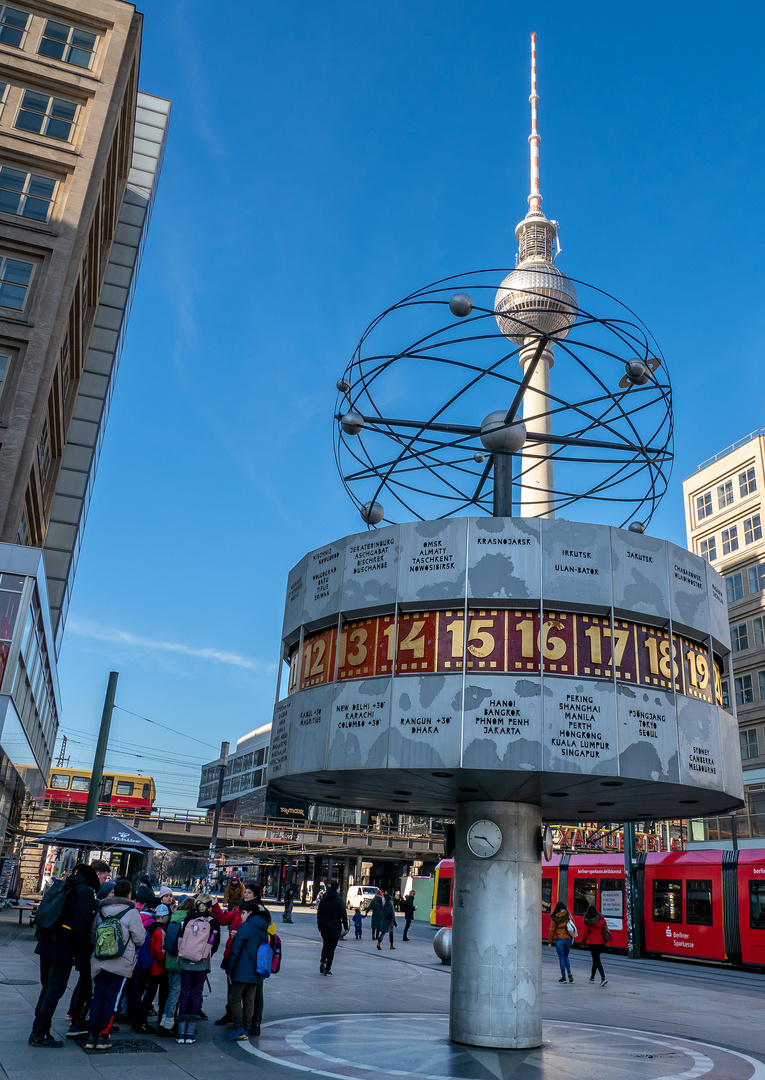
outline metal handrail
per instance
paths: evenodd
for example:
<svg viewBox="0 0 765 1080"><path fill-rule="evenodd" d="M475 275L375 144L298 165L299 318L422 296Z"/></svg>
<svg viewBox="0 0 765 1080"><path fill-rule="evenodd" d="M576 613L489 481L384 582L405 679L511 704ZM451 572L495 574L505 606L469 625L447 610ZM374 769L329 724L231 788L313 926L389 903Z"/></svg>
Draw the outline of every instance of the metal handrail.
<svg viewBox="0 0 765 1080"><path fill-rule="evenodd" d="M706 460L697 466L696 472L701 470L712 464L741 446L761 435L765 435L765 428L760 428L752 432L748 435L735 442L724 450Z"/></svg>

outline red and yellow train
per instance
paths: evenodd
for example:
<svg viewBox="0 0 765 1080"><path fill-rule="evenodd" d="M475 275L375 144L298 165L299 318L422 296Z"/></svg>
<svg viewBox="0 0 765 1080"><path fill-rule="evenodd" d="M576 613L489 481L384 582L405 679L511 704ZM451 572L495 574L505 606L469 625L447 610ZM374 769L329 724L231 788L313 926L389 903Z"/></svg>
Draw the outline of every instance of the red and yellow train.
<svg viewBox="0 0 765 1080"><path fill-rule="evenodd" d="M98 807L129 808L148 813L152 811L156 795L154 780L151 776L134 775L104 772ZM46 793L46 800L56 803L64 803L84 806L87 802L92 770L52 767Z"/></svg>
<svg viewBox="0 0 765 1080"><path fill-rule="evenodd" d="M684 852L639 853L636 873L637 919L642 954L716 961L747 967L765 967L765 849L720 850L704 849ZM547 937L550 912L559 898L564 901L582 935L583 915L592 903L603 913L613 934L611 948L627 949L626 891L624 857L606 854L557 855L541 866L542 886L541 936ZM441 926L452 925L452 895L454 860L444 858L436 868L431 923Z"/></svg>

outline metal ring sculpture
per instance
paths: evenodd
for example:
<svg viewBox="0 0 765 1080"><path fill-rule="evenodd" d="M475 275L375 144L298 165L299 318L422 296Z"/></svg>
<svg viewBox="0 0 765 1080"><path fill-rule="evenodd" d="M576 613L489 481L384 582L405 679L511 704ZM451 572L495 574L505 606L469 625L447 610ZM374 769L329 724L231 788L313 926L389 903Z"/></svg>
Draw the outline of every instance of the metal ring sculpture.
<svg viewBox="0 0 765 1080"><path fill-rule="evenodd" d="M369 526L411 518L427 520L463 514L491 515L493 491L490 477L496 455L514 454L512 490L523 498L529 472L545 457L555 462L555 490L546 493L555 514L566 517L574 503L588 502L589 521L645 529L667 488L673 457L673 426L670 378L655 340L639 318L611 295L577 280L569 306L543 282L516 293L511 320L505 314L497 284L509 271L485 270L442 279L402 299L369 323L340 381L335 412L335 457L343 484ZM520 352L534 342L556 347L551 389L532 413L524 399L527 382L519 362ZM498 451L485 432L491 413L502 432L517 430ZM608 315L597 315L582 304L582 292L590 308L609 308ZM533 434L541 419L548 435ZM383 488L388 489L385 511L379 501ZM551 319L549 313L564 309L565 318ZM394 344L404 337L411 342L401 350ZM417 402L414 417L408 410L411 401Z"/></svg>

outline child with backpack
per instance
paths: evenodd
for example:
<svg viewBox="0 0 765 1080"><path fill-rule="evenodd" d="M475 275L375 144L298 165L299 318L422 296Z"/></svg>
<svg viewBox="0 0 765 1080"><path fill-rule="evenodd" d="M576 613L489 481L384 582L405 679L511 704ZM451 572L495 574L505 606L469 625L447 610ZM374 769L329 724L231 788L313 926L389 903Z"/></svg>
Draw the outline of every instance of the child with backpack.
<svg viewBox="0 0 765 1080"><path fill-rule="evenodd" d="M178 956L181 972L181 988L178 1007L178 1025L176 1042L180 1044L195 1044L197 1024L200 1017L204 984L211 967L211 956L219 941L219 927L212 914L213 898L209 893L202 893L196 898L195 907L187 915L178 938Z"/></svg>
<svg viewBox="0 0 765 1080"><path fill-rule="evenodd" d="M175 1017L181 989L181 972L178 954L178 938L189 912L195 905L194 897L184 897L179 900L178 906L171 916L165 935L165 969L168 981L168 996L158 1024L158 1035L172 1038L175 1034Z"/></svg>
<svg viewBox="0 0 765 1080"><path fill-rule="evenodd" d="M131 898L131 887L128 879L117 879L114 888L114 895L101 901L93 920L91 935L94 947L91 963L91 975L94 980L93 996L90 1008L86 1049L108 1050L111 1045L109 1035L102 1034L109 1025L120 992L125 981L132 975L138 950L144 941L147 932Z"/></svg>
<svg viewBox="0 0 765 1080"><path fill-rule="evenodd" d="M151 962L147 972L145 988L139 1007L139 1022L138 1029L143 1033L155 1033L155 1029L148 1025L148 1016L155 997L159 990L158 1012L161 1017L165 1007L168 991L168 981L165 971L166 956L165 951L165 932L170 920L170 910L165 904L159 904L155 910L153 921L146 927L147 933L149 958Z"/></svg>

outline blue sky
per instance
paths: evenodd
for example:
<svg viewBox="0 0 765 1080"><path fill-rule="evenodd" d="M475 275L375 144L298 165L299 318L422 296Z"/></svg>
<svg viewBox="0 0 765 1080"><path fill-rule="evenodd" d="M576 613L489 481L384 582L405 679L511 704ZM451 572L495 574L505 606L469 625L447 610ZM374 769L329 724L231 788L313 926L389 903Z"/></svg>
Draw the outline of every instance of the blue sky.
<svg viewBox="0 0 765 1080"><path fill-rule="evenodd" d="M615 295L638 312L662 348L675 389L676 459L672 483L649 531L684 543L681 481L698 463L763 425L762 185L765 107L760 52L765 13L756 3L732 5L722 26L718 4L545 4L531 18L521 5L453 2L308 2L146 0L140 86L173 101L169 144L79 564L59 668L71 761L90 763L109 670L121 672L112 735L122 748L106 760L114 767L139 768L156 776L161 806L194 807L200 762L214 758L218 747L271 720L286 574L306 551L361 527L337 477L331 448L335 385L369 320L406 294L442 276L514 263L514 227L527 211L529 32L537 31L541 182L545 213L561 222L562 269Z"/></svg>

